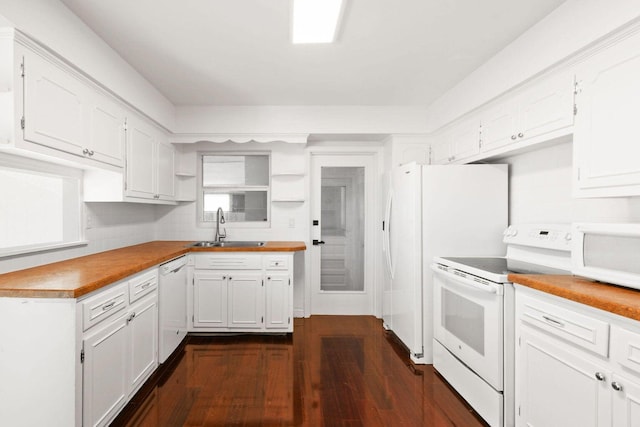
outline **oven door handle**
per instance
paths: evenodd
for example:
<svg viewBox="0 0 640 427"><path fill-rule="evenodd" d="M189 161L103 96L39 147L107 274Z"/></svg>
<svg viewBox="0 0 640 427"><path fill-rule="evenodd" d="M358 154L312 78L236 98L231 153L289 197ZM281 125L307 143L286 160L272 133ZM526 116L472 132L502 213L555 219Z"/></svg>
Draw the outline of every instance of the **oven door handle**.
<svg viewBox="0 0 640 427"><path fill-rule="evenodd" d="M499 295L503 295L503 290L501 286L495 285L485 284L468 279L455 274L449 269L441 265L433 264L432 269L435 273L444 275L450 280L460 285L473 288L481 291L487 293Z"/></svg>

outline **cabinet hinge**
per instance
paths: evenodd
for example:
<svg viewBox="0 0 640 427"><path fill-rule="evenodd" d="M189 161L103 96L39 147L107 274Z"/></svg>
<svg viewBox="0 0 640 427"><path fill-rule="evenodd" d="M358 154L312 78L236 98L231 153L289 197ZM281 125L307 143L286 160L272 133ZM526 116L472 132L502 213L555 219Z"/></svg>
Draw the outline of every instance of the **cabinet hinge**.
<svg viewBox="0 0 640 427"><path fill-rule="evenodd" d="M123 128L124 126L124 128L125 133L128 129L127 124L127 120L125 117Z"/></svg>
<svg viewBox="0 0 640 427"><path fill-rule="evenodd" d="M21 77L24 78L25 76L25 69L24 60L23 60L20 65L21 69Z"/></svg>
<svg viewBox="0 0 640 427"><path fill-rule="evenodd" d="M261 319L261 323L264 323L264 316L262 316Z"/></svg>
<svg viewBox="0 0 640 427"><path fill-rule="evenodd" d="M521 408L522 407L518 406L518 416L521 416Z"/></svg>
<svg viewBox="0 0 640 427"><path fill-rule="evenodd" d="M262 287L264 287L264 279L262 279Z"/></svg>
<svg viewBox="0 0 640 427"><path fill-rule="evenodd" d="M518 337L518 346L521 347L521 337Z"/></svg>
<svg viewBox="0 0 640 427"><path fill-rule="evenodd" d="M432 164L432 148L430 145L429 148L428 154L429 160L429 164Z"/></svg>
<svg viewBox="0 0 640 427"><path fill-rule="evenodd" d="M194 315L192 315L192 322L196 321L194 319Z"/></svg>
<svg viewBox="0 0 640 427"><path fill-rule="evenodd" d="M289 278L288 281L288 285L291 286L291 278Z"/></svg>
<svg viewBox="0 0 640 427"><path fill-rule="evenodd" d="M84 363L85 355L84 349L81 349L80 356L80 363Z"/></svg>
<svg viewBox="0 0 640 427"><path fill-rule="evenodd" d="M576 116L578 111L577 105L574 102L573 111L573 115Z"/></svg>
<svg viewBox="0 0 640 427"><path fill-rule="evenodd" d="M25 118L26 117L22 116L21 120L20 124L21 122L21 129L24 130L25 128Z"/></svg>
<svg viewBox="0 0 640 427"><path fill-rule="evenodd" d="M292 323L291 322L291 318L289 316L288 320L288 324Z"/></svg>

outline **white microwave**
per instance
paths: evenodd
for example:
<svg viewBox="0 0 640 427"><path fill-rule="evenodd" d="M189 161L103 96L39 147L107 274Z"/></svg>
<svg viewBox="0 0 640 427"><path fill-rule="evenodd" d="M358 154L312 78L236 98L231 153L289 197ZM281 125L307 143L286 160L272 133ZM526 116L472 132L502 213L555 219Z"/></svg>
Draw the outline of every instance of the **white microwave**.
<svg viewBox="0 0 640 427"><path fill-rule="evenodd" d="M573 223L572 228L573 241L572 250L572 273L575 275L622 286L640 289L640 223Z"/></svg>

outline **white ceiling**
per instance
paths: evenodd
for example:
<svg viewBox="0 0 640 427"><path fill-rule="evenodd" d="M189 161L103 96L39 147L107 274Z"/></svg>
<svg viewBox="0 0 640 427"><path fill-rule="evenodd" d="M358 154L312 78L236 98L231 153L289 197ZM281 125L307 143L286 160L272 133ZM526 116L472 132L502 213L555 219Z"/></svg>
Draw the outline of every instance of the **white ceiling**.
<svg viewBox="0 0 640 427"><path fill-rule="evenodd" d="M426 106L562 3L561 0L348 0L337 43L329 45L294 45L290 43L290 0L61 0L126 60L176 105L395 105Z"/></svg>

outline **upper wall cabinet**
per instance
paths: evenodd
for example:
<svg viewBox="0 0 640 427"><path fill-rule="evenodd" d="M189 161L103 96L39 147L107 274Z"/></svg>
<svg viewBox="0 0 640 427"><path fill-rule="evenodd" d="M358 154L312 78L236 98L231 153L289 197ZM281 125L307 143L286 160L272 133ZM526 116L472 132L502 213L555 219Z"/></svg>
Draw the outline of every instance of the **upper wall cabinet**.
<svg viewBox="0 0 640 427"><path fill-rule="evenodd" d="M482 113L482 152L487 152L506 147L510 150L516 149L523 145L528 145L551 139L570 133L574 115L574 82L572 74L565 72L541 80L523 90L507 96L503 99L499 100Z"/></svg>
<svg viewBox="0 0 640 427"><path fill-rule="evenodd" d="M504 95L480 110L450 125L434 139L431 149L431 164L462 163L477 161L492 157L508 155L518 150L572 134L574 114L574 94L575 88L573 74L567 71L560 71L536 80L525 87Z"/></svg>
<svg viewBox="0 0 640 427"><path fill-rule="evenodd" d="M163 201L171 201L175 200L174 178L175 174L174 163L174 148L166 142L166 138L159 131L139 120L131 119L127 125L127 176L125 190L125 196Z"/></svg>
<svg viewBox="0 0 640 427"><path fill-rule="evenodd" d="M583 63L577 72L578 92L576 98L577 111L574 138L574 171L575 195L581 197L640 196L640 138L637 131L637 125L640 119L640 33L636 32L623 38L616 43L607 47Z"/></svg>
<svg viewBox="0 0 640 427"><path fill-rule="evenodd" d="M4 130L8 136L5 148L37 152L54 157L90 165L98 162L119 167L124 166L125 108L111 97L70 67L46 52L37 52L29 48L33 43L24 38L25 45L17 43L18 33L15 41L3 33L3 38L0 42L0 54L12 67L3 68L1 72L6 73L0 80L11 82L3 88L10 87L10 93L1 107L4 115L6 109L9 123L5 125L12 130Z"/></svg>

